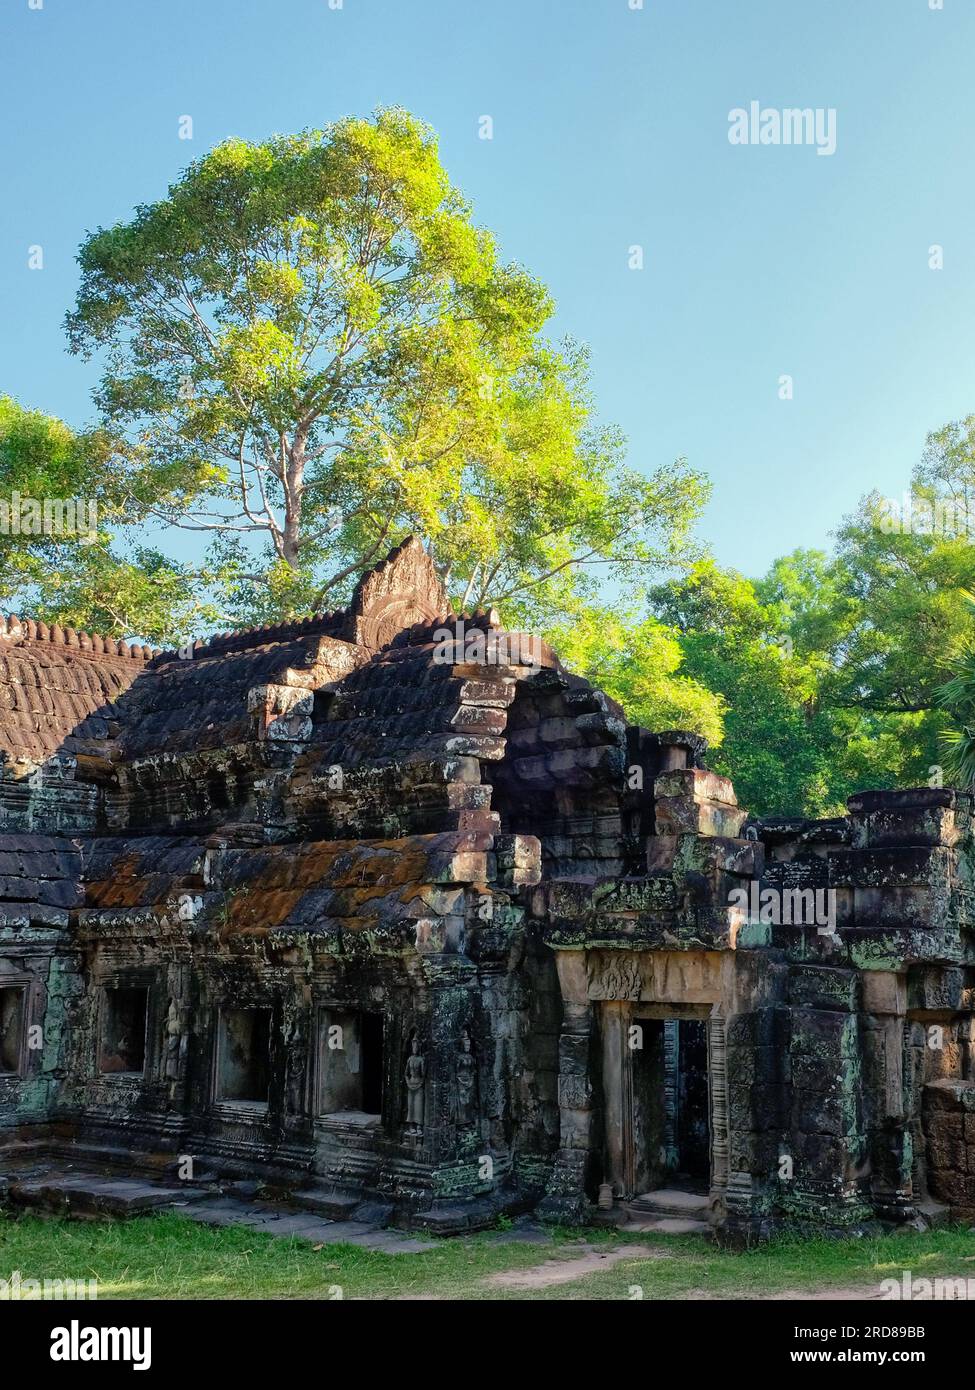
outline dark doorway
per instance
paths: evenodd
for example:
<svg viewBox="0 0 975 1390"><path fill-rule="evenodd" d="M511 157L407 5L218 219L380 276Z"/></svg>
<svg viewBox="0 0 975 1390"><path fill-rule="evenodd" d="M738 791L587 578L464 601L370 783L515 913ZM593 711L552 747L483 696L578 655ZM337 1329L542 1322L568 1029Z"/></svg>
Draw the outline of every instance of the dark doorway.
<svg viewBox="0 0 975 1390"><path fill-rule="evenodd" d="M23 987L5 987L0 990L0 1073L9 1074L19 1074L22 1064L24 1033L24 1003L26 991Z"/></svg>
<svg viewBox="0 0 975 1390"><path fill-rule="evenodd" d="M632 1035L636 1044L631 1051L632 1093L632 1163L626 1161L634 1192L644 1192L666 1185L668 1164L667 1132L668 1112L666 1086L665 1023L656 1019L636 1019Z"/></svg>
<svg viewBox="0 0 975 1390"><path fill-rule="evenodd" d="M144 1072L148 1011L148 988L137 988L106 988L104 996L99 1067L100 1072L138 1075Z"/></svg>
<svg viewBox="0 0 975 1390"><path fill-rule="evenodd" d="M224 1101L266 1105L268 1101L270 1073L270 1032L271 1014L269 1008L221 1010L218 1061L217 1098Z"/></svg>
<svg viewBox="0 0 975 1390"><path fill-rule="evenodd" d="M319 1072L317 1113L321 1115L354 1112L378 1117L382 1112L384 1062L383 1041L384 1020L382 1014L328 1008L321 1010L319 1018Z"/></svg>
<svg viewBox="0 0 975 1390"><path fill-rule="evenodd" d="M677 1019L637 1019L639 1046L632 1054L632 1180L634 1192L679 1188L693 1193L706 1193L710 1182L710 1141L707 1022L702 1018Z"/></svg>
<svg viewBox="0 0 975 1390"><path fill-rule="evenodd" d="M707 1027L704 1019L677 1020L676 1113L675 1180L703 1189L708 1187L710 1172L710 1138L707 1057Z"/></svg>

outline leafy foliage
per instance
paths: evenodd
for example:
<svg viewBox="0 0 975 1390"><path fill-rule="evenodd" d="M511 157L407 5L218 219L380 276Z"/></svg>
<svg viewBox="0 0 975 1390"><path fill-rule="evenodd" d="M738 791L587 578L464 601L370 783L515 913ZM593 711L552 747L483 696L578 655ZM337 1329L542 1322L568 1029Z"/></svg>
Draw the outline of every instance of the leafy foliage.
<svg viewBox="0 0 975 1390"><path fill-rule="evenodd" d="M216 611L195 599L189 570L143 544L115 545L114 525L123 523L125 487L114 466L108 436L102 431L76 432L54 417L22 408L9 397L0 397L0 497L5 508L20 508L27 498L39 506L56 501L58 520L71 520L73 529L23 531L8 525L0 530L0 600L6 608L19 609L39 619L84 628L119 637L138 635L151 642L169 642L188 635L197 625L213 619Z"/></svg>
<svg viewBox="0 0 975 1390"><path fill-rule="evenodd" d="M370 120L345 119L326 129L254 144L229 140L188 169L161 202L138 209L133 221L93 233L80 250L81 288L67 327L73 349L106 361L98 396L135 512L218 537L200 573L233 621L289 616L341 602L356 574L411 531L425 536L459 605L510 604L512 613L545 617L564 610L587 566L608 566L624 578L682 554L707 488L681 461L647 478L624 466L618 433L594 425L586 353L569 342L556 349L541 334L553 306L544 286L519 266L501 263L493 238L479 227L440 163L434 133L403 110L384 110Z"/></svg>
<svg viewBox="0 0 975 1390"><path fill-rule="evenodd" d="M677 633L654 617L638 617L597 604L580 604L570 620L550 628L547 635L567 667L585 676L624 706L629 719L652 729L676 728L691 729L705 735L713 747L720 744L724 735L725 698L681 670L684 654Z"/></svg>
<svg viewBox="0 0 975 1390"><path fill-rule="evenodd" d="M888 500L872 493L839 528L835 554L796 550L756 580L715 566L692 540L709 485L681 459L648 474L626 465L620 433L597 423L586 350L544 337L553 306L544 286L519 265L506 264L441 165L434 132L401 109L255 144L229 140L187 169L161 200L88 237L80 251L81 287L67 326L72 349L100 362L100 427L82 433L0 397L0 495L82 496L98 505L98 524L87 537L0 535L0 597L49 619L164 643L209 629L291 617L344 602L359 572L410 532L424 537L457 608L497 605L507 625L544 632L570 664L622 702L631 718L651 727L690 727L710 739L714 765L734 778L741 800L759 813L836 813L853 790L935 780L942 760L949 775L975 785L975 545L975 416L933 432L911 482L912 524L901 526ZM197 534L207 547L185 565L163 553L167 526Z"/></svg>
<svg viewBox="0 0 975 1390"><path fill-rule="evenodd" d="M941 719L933 710L878 710L849 696L850 682L844 666L851 633L883 618L858 603L849 581L849 555L838 561L818 552L799 551L775 562L765 579L753 582L708 562L695 567L687 577L653 590L654 612L679 632L685 674L721 696L725 705L723 742L710 759L715 768L733 778L740 801L759 814L820 815L839 813L854 790L926 782L938 757L937 730Z"/></svg>

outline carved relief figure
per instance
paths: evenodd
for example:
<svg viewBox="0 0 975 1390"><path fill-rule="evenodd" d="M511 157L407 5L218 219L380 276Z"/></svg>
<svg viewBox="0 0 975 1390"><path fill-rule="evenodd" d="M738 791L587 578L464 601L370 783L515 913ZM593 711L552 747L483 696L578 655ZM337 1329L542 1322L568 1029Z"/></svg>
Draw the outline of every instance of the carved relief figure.
<svg viewBox="0 0 975 1390"><path fill-rule="evenodd" d="M636 956L620 953L613 953L600 958L590 958L588 962L589 984L589 997L595 999L619 1000L639 999L643 984L641 961Z"/></svg>
<svg viewBox="0 0 975 1390"><path fill-rule="evenodd" d="M167 1081L175 1081L179 1074L179 1059L182 1051L183 1033L179 1020L179 1006L174 999L170 999L163 1032L163 1071Z"/></svg>
<svg viewBox="0 0 975 1390"><path fill-rule="evenodd" d="M407 1134L418 1137L422 1134L424 1111L425 1062L420 1050L420 1044L415 1032L411 1040L411 1051L406 1063L405 1078L407 1089Z"/></svg>
<svg viewBox="0 0 975 1390"><path fill-rule="evenodd" d="M457 1124L461 1126L469 1126L475 1123L477 1116L477 1065L469 1032L464 1028L461 1038L461 1050L457 1056Z"/></svg>

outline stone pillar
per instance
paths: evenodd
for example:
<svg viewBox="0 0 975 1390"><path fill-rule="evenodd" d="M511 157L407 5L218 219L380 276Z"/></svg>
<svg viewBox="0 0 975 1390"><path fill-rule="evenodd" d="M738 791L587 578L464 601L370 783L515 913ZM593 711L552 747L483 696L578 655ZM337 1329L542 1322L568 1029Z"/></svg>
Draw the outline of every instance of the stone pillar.
<svg viewBox="0 0 975 1390"><path fill-rule="evenodd" d="M708 1069L711 1139L711 1209L720 1213L729 1179L729 1123L727 1034L726 1021L720 1006L716 1004L708 1021Z"/></svg>
<svg viewBox="0 0 975 1390"><path fill-rule="evenodd" d="M559 1047L559 1071L560 1145L545 1196L538 1210L544 1220L583 1221L590 1204L585 1188L598 1138L594 1128L593 1090L590 1082L594 1031L594 1012L588 997L588 981L585 953L577 950L557 951L557 966L564 1011Z"/></svg>
<svg viewBox="0 0 975 1390"><path fill-rule="evenodd" d="M606 1159L603 1180L612 1183L614 1196L630 1197L634 1189L633 1136L632 1053L627 1044L631 1006L628 1002L606 1001L599 1005L602 1042L602 1070L604 1103L605 1153Z"/></svg>
<svg viewBox="0 0 975 1390"><path fill-rule="evenodd" d="M902 1221L916 1199L912 1174L914 1155L905 1102L904 1046L907 1005L907 976L889 971L867 971L862 974L865 1067L868 1073L873 1107L873 1128L871 1150L871 1192L877 1215Z"/></svg>
<svg viewBox="0 0 975 1390"><path fill-rule="evenodd" d="M791 1128L795 1163L794 1177L786 1189L787 1205L798 1219L839 1229L852 1225L869 1214L869 1207L858 1197L867 1154L861 1105L863 1090L857 1013L814 1005L840 1002L833 996L811 999L804 988L796 992L794 979L790 984L793 1000L798 994L805 1002L792 1005L790 1057L792 1080Z"/></svg>
<svg viewBox="0 0 975 1390"><path fill-rule="evenodd" d="M679 1021L666 1019L663 1024L664 1070L664 1098L663 1143L665 1154L665 1164L668 1169L675 1169L678 1162L678 1118L679 1096L680 1040ZM711 1061L709 1056L708 1070L710 1105L713 1110L713 1089L711 1085Z"/></svg>

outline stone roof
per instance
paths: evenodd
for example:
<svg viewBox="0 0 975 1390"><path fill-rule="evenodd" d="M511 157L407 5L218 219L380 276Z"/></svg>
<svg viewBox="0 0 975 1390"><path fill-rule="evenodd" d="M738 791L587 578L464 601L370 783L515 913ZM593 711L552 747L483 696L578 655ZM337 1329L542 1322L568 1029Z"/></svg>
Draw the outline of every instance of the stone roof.
<svg viewBox="0 0 975 1390"><path fill-rule="evenodd" d="M413 627L428 627L447 616L449 604L432 562L418 539L412 535L360 579L349 608L294 621L220 634L193 645L191 660L182 655L17 618L0 618L0 761L31 766L58 752L72 754L113 738L123 758L140 758L156 753L225 746L246 737L250 729L246 697L252 688L277 681L313 686L343 674Z"/></svg>
<svg viewBox="0 0 975 1390"><path fill-rule="evenodd" d="M0 617L0 761L37 763L60 751L71 754L76 740L107 737L114 703L144 671L149 661L158 654L154 650L32 621Z"/></svg>
<svg viewBox="0 0 975 1390"><path fill-rule="evenodd" d="M118 923L168 912L180 893L207 895L211 928L217 936L265 936L274 931L374 933L376 943L402 944L416 941L417 921L428 916L437 878L460 882L483 882L487 874L487 852L494 846L491 837L474 832L454 831L384 840L300 842L246 849L225 849L212 864L205 887L202 876L203 852L199 840L150 836L127 840L121 850L117 840L96 841L85 849L83 922L97 923L101 912L110 912ZM220 901L215 911L211 901L219 894Z"/></svg>

